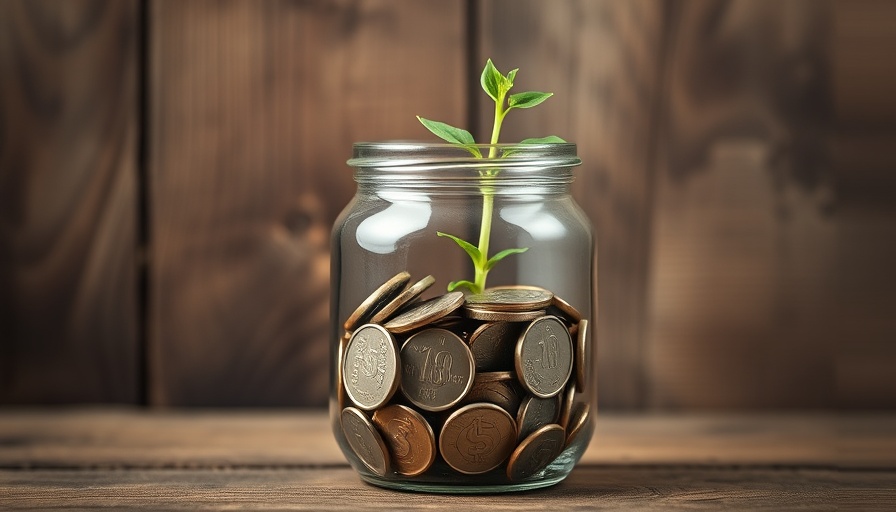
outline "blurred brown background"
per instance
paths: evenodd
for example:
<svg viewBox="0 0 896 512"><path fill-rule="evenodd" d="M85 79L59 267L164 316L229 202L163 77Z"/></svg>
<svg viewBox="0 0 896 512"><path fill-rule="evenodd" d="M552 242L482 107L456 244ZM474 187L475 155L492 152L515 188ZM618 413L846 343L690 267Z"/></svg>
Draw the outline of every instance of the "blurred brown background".
<svg viewBox="0 0 896 512"><path fill-rule="evenodd" d="M489 109L477 78L487 56L503 71L519 66L518 89L552 90L556 96L539 109L513 114L504 141L552 132L580 144L576 197L594 223L599 237L599 400L604 408L644 410L713 409L883 409L896 404L896 2L859 0L617 1L351 1L1 0L0 5L0 404L117 403L175 406L323 405L327 389L328 229L355 189L346 161L353 141L430 137L414 118L417 114L486 132Z"/></svg>

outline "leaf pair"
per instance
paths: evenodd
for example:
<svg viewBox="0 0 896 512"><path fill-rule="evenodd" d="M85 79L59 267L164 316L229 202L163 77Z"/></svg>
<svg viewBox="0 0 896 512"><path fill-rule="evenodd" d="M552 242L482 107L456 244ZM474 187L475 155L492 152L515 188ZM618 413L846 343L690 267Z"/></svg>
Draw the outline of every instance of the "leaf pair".
<svg viewBox="0 0 896 512"><path fill-rule="evenodd" d="M442 232L437 232L437 236L450 238L467 253L478 271L484 274L491 270L496 264L511 254L516 254L526 252L529 248L516 248L506 249L499 252L487 260L480 250L475 246L459 237ZM468 280L460 280L449 283L448 291L452 291L461 286L466 287L474 293L482 293L482 287Z"/></svg>
<svg viewBox="0 0 896 512"><path fill-rule="evenodd" d="M535 91L531 91L514 94L507 98L508 109L503 109L503 103L506 95L513 86L514 80L519 68L512 70L505 76L495 67L491 59L488 59L480 80L482 87L485 91L495 102L499 104L504 112L513 108L531 108L541 103L554 94Z"/></svg>

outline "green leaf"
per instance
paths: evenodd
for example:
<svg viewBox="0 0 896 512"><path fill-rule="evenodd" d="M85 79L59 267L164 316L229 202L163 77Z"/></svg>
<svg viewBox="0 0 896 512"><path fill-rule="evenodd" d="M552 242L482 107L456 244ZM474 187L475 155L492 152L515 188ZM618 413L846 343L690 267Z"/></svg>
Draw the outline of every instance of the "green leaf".
<svg viewBox="0 0 896 512"><path fill-rule="evenodd" d="M464 287L468 288L471 292L476 293L480 293L481 291L476 284L470 281L466 280L459 280L450 282L447 287L447 291L451 292L455 290L460 287Z"/></svg>
<svg viewBox="0 0 896 512"><path fill-rule="evenodd" d="M441 237L446 237L451 239L465 251L470 257L475 267L479 267L483 258L479 249L475 246L468 242L463 240L458 237L442 232L437 232L437 235Z"/></svg>
<svg viewBox="0 0 896 512"><path fill-rule="evenodd" d="M508 101L509 108L531 108L541 103L554 94L534 91L530 91L511 95Z"/></svg>
<svg viewBox="0 0 896 512"><path fill-rule="evenodd" d="M463 129L452 126L442 122L430 120L417 116L418 119L427 129L440 138L450 143L464 147L468 151L475 157L480 158L482 157L480 150L475 145L475 141L471 133Z"/></svg>
<svg viewBox="0 0 896 512"><path fill-rule="evenodd" d="M493 100L497 102L500 92L501 84L507 80L495 67L490 59L488 59L481 76L481 83L482 87L485 91Z"/></svg>
<svg viewBox="0 0 896 512"><path fill-rule="evenodd" d="M531 138L522 140L519 144L544 144L561 143L565 143L566 141L560 137L553 135L539 138Z"/></svg>
<svg viewBox="0 0 896 512"><path fill-rule="evenodd" d="M516 254L526 252L529 248L510 248L502 251L496 254L491 258L488 261L485 266L485 270L488 271L490 270L500 261L512 254Z"/></svg>
<svg viewBox="0 0 896 512"><path fill-rule="evenodd" d="M516 75L519 70L519 68L518 68L511 70L507 75L506 80L508 84L508 90L513 85L515 78Z"/></svg>

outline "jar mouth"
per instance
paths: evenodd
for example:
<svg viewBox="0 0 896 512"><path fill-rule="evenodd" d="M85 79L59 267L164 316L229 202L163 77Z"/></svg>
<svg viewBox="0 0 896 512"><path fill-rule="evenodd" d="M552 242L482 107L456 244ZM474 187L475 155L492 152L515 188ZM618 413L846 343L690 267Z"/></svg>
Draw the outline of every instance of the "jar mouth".
<svg viewBox="0 0 896 512"><path fill-rule="evenodd" d="M550 143L528 144L512 143L459 145L448 143L436 143L413 141L384 141L382 142L358 142L353 145L353 157L346 162L349 166L357 168L395 168L428 166L500 169L499 168L535 165L545 167L572 167L582 164L576 153L576 143ZM489 153L494 153L495 157L489 157Z"/></svg>

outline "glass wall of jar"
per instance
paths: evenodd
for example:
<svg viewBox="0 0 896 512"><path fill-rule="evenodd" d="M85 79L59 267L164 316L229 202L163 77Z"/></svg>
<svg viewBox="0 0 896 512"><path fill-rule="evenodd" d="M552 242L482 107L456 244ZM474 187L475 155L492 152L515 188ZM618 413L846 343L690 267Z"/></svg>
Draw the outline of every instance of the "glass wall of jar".
<svg viewBox="0 0 896 512"><path fill-rule="evenodd" d="M522 490L552 485L566 477L589 444L596 412L595 344L595 243L590 223L570 193L578 160L575 144L505 145L490 146L458 147L454 145L390 142L355 144L351 161L358 192L334 224L331 243L331 422L338 444L362 479L379 486L433 492L471 493Z"/></svg>

